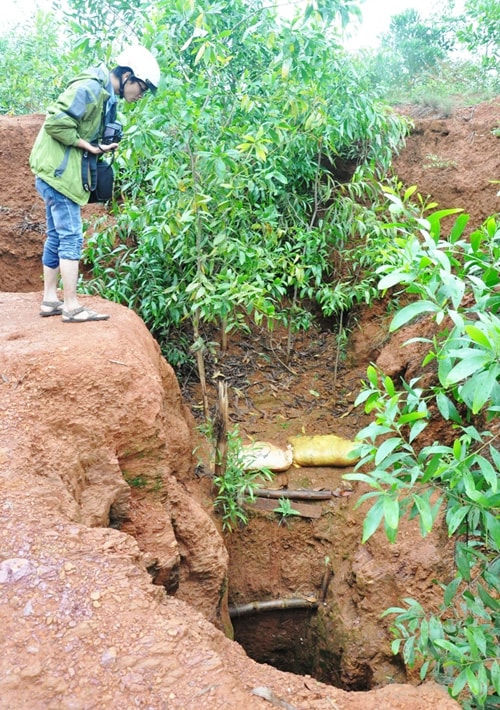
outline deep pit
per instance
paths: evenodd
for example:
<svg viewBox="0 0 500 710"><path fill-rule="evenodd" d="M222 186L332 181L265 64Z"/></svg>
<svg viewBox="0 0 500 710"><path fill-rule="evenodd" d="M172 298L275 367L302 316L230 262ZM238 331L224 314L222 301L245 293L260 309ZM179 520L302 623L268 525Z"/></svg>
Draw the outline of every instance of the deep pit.
<svg viewBox="0 0 500 710"><path fill-rule="evenodd" d="M264 611L249 615L232 617L234 632L234 638L245 650L248 656L260 663L266 663L280 670L302 675L310 676L339 687L339 678L335 678L335 672L329 667L326 674L329 678L320 677L325 674L318 666L317 649L317 635L315 629L317 610L293 609L284 609L280 611Z"/></svg>

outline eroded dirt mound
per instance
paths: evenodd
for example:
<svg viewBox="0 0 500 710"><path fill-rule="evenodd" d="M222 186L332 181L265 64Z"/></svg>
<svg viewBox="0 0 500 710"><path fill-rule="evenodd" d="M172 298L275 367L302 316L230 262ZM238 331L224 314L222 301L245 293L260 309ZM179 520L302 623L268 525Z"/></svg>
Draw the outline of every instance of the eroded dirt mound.
<svg viewBox="0 0 500 710"><path fill-rule="evenodd" d="M446 118L436 110L423 110L414 106L400 107L401 112L409 115L415 124L404 149L394 162L394 170L405 186L416 185L421 195L439 203L439 209L460 208L470 215L469 230L478 228L486 218L500 211L500 198L497 194L499 185L491 181L500 179L499 153L500 149L500 98L485 103L456 109Z"/></svg>
<svg viewBox="0 0 500 710"><path fill-rule="evenodd" d="M396 684L367 694L348 693L254 662L207 619L220 619L227 560L222 540L210 520L178 482L191 476L191 418L182 402L176 379L140 319L122 306L88 298L89 305L110 311L111 319L108 323L64 324L57 318L38 318L39 293L0 294L0 484L0 506L2 510L0 578L0 620L4 641L0 663L0 708L84 710L109 707L186 708L264 708L283 700L300 710L338 707L355 710L398 708L456 708L441 688L432 684L416 688ZM165 511L154 542L151 536L133 537L107 525L135 524L130 492L138 476ZM178 597L167 596L164 586L153 585L151 576L161 571ZM195 609L196 599L202 599L201 612ZM171 576L177 567L177 583Z"/></svg>

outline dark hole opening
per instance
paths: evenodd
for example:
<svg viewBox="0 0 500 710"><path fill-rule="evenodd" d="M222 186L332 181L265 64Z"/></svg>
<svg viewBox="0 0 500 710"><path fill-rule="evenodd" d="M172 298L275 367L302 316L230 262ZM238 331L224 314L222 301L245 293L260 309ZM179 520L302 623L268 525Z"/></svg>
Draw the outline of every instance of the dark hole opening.
<svg viewBox="0 0 500 710"><path fill-rule="evenodd" d="M341 672L342 649L335 650L321 635L321 611L310 609L284 609L275 611L268 611L239 617L234 615L232 619L235 640L243 647L249 657L258 662L270 665L282 671L311 676L324 683L347 690L369 690L372 686L372 672L369 666L357 669L355 677L348 677Z"/></svg>

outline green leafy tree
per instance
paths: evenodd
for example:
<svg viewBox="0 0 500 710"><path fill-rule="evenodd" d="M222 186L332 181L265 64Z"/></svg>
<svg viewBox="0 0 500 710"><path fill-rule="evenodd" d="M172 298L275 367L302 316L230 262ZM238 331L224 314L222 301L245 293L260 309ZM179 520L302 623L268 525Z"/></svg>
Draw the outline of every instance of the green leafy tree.
<svg viewBox="0 0 500 710"><path fill-rule="evenodd" d="M403 76L415 76L421 74L423 70L428 70L433 68L446 56L446 52L453 46L453 38L443 32L441 28L423 21L417 10L409 9L392 18L388 32L382 41L382 47L388 48L395 59L399 59L399 70Z"/></svg>
<svg viewBox="0 0 500 710"><path fill-rule="evenodd" d="M315 297L333 277L332 251L338 244L339 230L323 215L339 190L327 165L341 158L357 161L372 178L386 171L393 153L405 134L406 126L379 103L340 47L337 30L323 21L319 12L311 11L310 18L278 23L273 11L256 2L232 0L221 5L160 2L142 23L142 41L157 50L166 79L154 102L127 111L127 134L118 160L123 198L114 228L89 240L88 259L94 264L95 286L104 296L123 302L136 309L161 342L168 342L170 333L190 322L196 353L207 347L202 326L216 326L224 336L233 329L244 326L248 318L284 321L291 330L306 326L312 318L302 303ZM349 3L330 3L327 11L334 14ZM183 357L170 352L170 361Z"/></svg>
<svg viewBox="0 0 500 710"><path fill-rule="evenodd" d="M439 111L445 115L451 112L455 104L474 103L495 97L498 93L498 8L497 0L485 0L481 2L466 2L464 8L459 8L453 0L448 0L435 9L431 17L423 20L416 10L408 10L395 16L392 20L389 31L383 35L378 49L360 53L360 64L363 70L370 73L372 82L378 86L380 93L392 103L420 103Z"/></svg>
<svg viewBox="0 0 500 710"><path fill-rule="evenodd" d="M465 5L465 12L463 18L463 25L457 32L458 39L466 45L471 53L480 53L484 67L491 69L497 68L500 60L500 6L497 0L469 0Z"/></svg>
<svg viewBox="0 0 500 710"><path fill-rule="evenodd" d="M363 57L363 61L371 69L373 78L385 93L392 94L405 92L407 94L423 83L425 84L441 70L443 62L448 56L456 41L452 20L449 16L424 21L417 10L409 9L392 17L388 32L382 35L380 46L376 51Z"/></svg>
<svg viewBox="0 0 500 710"><path fill-rule="evenodd" d="M53 14L39 11L35 16L21 23L8 32L0 36L0 70L2 78L0 85L0 114L27 114L43 111L49 102L59 94L70 74L71 68L68 64L66 53L67 49L60 32L61 27Z"/></svg>

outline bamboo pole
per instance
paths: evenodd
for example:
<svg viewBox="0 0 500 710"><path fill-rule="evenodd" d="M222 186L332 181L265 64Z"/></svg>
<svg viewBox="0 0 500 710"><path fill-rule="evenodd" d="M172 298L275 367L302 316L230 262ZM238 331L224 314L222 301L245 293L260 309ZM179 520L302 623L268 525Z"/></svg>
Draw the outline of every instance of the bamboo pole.
<svg viewBox="0 0 500 710"><path fill-rule="evenodd" d="M228 447L228 437L227 433L229 416L228 411L227 383L219 380L217 384L218 392L217 409L214 421L215 455L215 475L218 477L224 476L227 467Z"/></svg>
<svg viewBox="0 0 500 710"><path fill-rule="evenodd" d="M335 496L334 492L330 490L317 491L308 489L300 489L296 490L290 489L273 489L259 488L254 491L254 496L259 497L273 499L278 499L283 498L301 500L327 500Z"/></svg>
<svg viewBox="0 0 500 710"><path fill-rule="evenodd" d="M242 605L234 605L229 607L229 616L232 618L257 614L262 612L291 609L309 609L314 610L318 608L319 604L316 598L309 599L299 598L290 598L288 599L283 599L259 601L252 602Z"/></svg>
<svg viewBox="0 0 500 710"><path fill-rule="evenodd" d="M192 322L194 342L196 345L195 355L200 383L202 394L202 398L205 421L208 421L209 417L209 411L206 375L203 351L204 347L201 347L201 340L199 328L199 313L195 312Z"/></svg>

